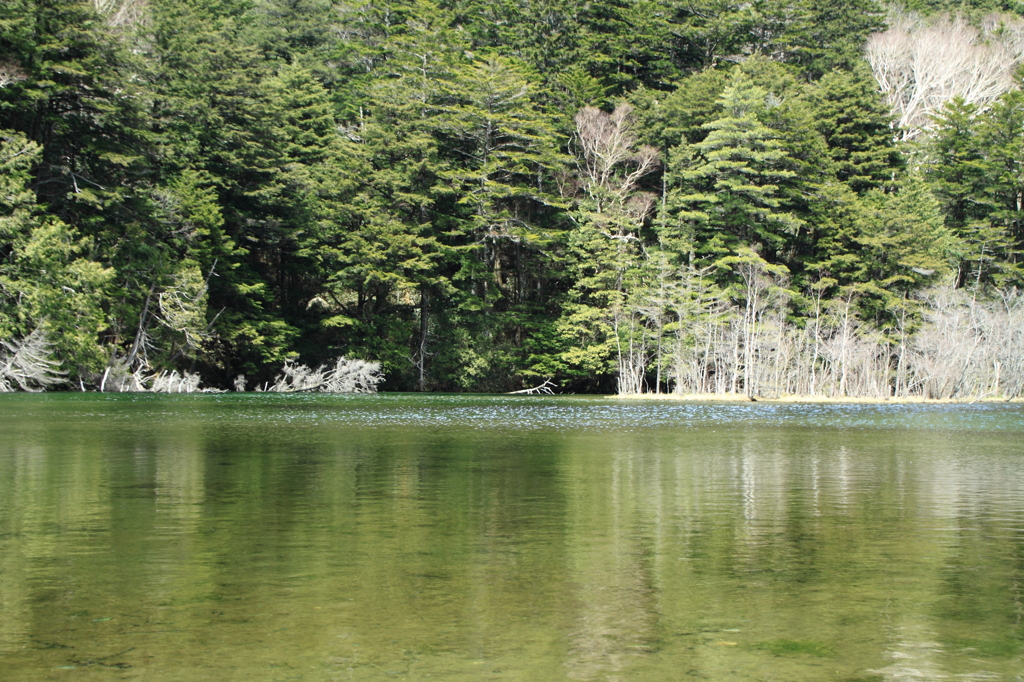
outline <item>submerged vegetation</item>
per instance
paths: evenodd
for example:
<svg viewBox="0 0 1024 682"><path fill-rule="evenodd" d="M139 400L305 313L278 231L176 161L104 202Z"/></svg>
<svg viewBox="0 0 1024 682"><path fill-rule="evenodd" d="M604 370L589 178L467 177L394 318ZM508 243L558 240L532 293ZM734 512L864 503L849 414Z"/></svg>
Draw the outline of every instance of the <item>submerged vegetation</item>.
<svg viewBox="0 0 1024 682"><path fill-rule="evenodd" d="M622 0L477 3L473 0L10 0L0 13L0 391L46 389L183 391L215 389L515 391L540 386L592 392L955 398L1018 397L1024 385L1024 219L1024 101L1018 68L1024 60L1024 22L1015 3L922 1L900 6L853 0L828 5L802 0L770 4Z"/></svg>

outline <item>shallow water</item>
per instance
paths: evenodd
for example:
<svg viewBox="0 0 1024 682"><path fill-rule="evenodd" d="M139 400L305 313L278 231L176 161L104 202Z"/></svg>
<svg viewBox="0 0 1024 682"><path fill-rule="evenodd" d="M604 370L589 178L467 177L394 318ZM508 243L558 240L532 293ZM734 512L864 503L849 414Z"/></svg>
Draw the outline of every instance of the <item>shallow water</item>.
<svg viewBox="0 0 1024 682"><path fill-rule="evenodd" d="M51 394L0 396L0 679L391 680L1012 680L1024 680L1024 408L1004 405L797 405L631 402L582 397L221 395L157 396Z"/></svg>

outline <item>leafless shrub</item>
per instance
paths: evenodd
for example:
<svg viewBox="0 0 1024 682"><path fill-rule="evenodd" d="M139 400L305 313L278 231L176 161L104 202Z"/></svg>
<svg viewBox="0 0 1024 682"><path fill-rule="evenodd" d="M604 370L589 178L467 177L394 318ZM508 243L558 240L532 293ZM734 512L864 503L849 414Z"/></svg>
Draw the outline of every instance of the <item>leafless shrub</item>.
<svg viewBox="0 0 1024 682"><path fill-rule="evenodd" d="M375 393L378 384L384 380L380 364L376 362L339 357L333 365L322 365L315 369L289 361L285 363L280 373L268 390L275 392L316 392L339 393Z"/></svg>
<svg viewBox="0 0 1024 682"><path fill-rule="evenodd" d="M358 359L347 359L343 357L337 359L334 368L328 374L324 390L328 392L349 393L376 393L377 385L385 379L381 371L381 366L379 362L366 361Z"/></svg>
<svg viewBox="0 0 1024 682"><path fill-rule="evenodd" d="M287 361L275 381L268 390L275 392L295 392L318 391L324 382L327 367L323 366L316 369L312 369L305 365L297 364L292 361Z"/></svg>
<svg viewBox="0 0 1024 682"><path fill-rule="evenodd" d="M26 80L27 76L21 68L16 63L8 61L0 62L0 89L14 83Z"/></svg>
<svg viewBox="0 0 1024 682"><path fill-rule="evenodd" d="M17 391L40 392L48 388L65 383L65 373L59 370L59 363L52 357L52 347L44 331L38 328L20 341L0 342L0 393Z"/></svg>
<svg viewBox="0 0 1024 682"><path fill-rule="evenodd" d="M146 384L147 376L142 365L135 366L125 357L114 354L104 371L93 380L99 392L147 392Z"/></svg>
<svg viewBox="0 0 1024 682"><path fill-rule="evenodd" d="M127 357L115 353L102 373L92 377L92 383L99 392L112 393L170 393L221 392L217 389L201 387L201 379L198 373L160 370L156 372L151 371L148 366L141 362L130 363Z"/></svg>
<svg viewBox="0 0 1024 682"><path fill-rule="evenodd" d="M982 28L975 27L959 16L926 20L914 14L898 13L890 15L889 30L871 35L866 46L866 54L876 79L886 97L904 139L912 138L930 127L932 118L945 103L958 96L983 108L1013 86L1013 74L1022 61L1024 42L1024 20L992 16L982 22Z"/></svg>
<svg viewBox="0 0 1024 682"><path fill-rule="evenodd" d="M160 372L149 377L150 385L148 391L155 393L192 393L200 391L200 379L199 375L195 373L171 371L172 372Z"/></svg>
<svg viewBox="0 0 1024 682"><path fill-rule="evenodd" d="M996 320L991 326L990 336L997 350L993 362L995 389L1004 397L1009 399L1021 396L1024 392L1024 293L1015 288L1001 292L993 313Z"/></svg>
<svg viewBox="0 0 1024 682"><path fill-rule="evenodd" d="M1024 299L1018 290L1003 291L995 301L981 302L965 290L954 290L950 285L929 290L924 296L927 325L913 338L909 363L918 390L924 397L970 399L996 396L1010 398L1020 395L1024 386Z"/></svg>

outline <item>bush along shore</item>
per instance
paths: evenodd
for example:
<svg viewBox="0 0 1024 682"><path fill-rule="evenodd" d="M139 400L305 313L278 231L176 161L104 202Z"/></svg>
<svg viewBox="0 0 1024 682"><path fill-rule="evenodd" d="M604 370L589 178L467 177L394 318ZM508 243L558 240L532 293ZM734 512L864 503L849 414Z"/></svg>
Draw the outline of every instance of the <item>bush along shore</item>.
<svg viewBox="0 0 1024 682"><path fill-rule="evenodd" d="M677 316L668 320L651 313L662 309L641 298L623 307L616 324L628 330L616 347L619 395L700 399L868 401L945 401L1014 400L1024 392L1024 296L1014 289L995 300L980 302L967 291L946 286L926 291L917 303L922 321L884 333L861 323L851 300L820 302L813 316L799 325L786 318L788 292L783 281L764 269L748 272L750 305L739 306L722 297L705 300L695 294L698 277L673 277L673 286L683 285L671 309ZM287 361L272 381L247 387L255 391L373 393L384 379L380 363L343 358L315 368ZM0 357L0 391L87 388L84 378L73 387L52 357L44 332L36 331L19 344L4 344ZM221 390L201 387L198 373L132 369L124 358L115 358L100 375L89 377L88 388L102 392L144 392L185 393ZM548 378L538 386L514 392L551 395L559 389ZM232 389L246 391L246 377L237 375Z"/></svg>
<svg viewBox="0 0 1024 682"><path fill-rule="evenodd" d="M294 362L286 362L273 381L251 387L254 392L298 393L305 392L336 393L375 393L378 386L384 379L379 363L341 357L330 364L313 369ZM73 386L51 357L45 334L38 330L18 344L5 343L0 354L0 393L21 391L34 392L56 389L87 391L86 379L79 377L77 387ZM217 393L225 390L201 386L201 377L195 372L152 371L142 367L131 368L123 358L115 358L104 370L102 375L90 377L88 388L100 392L125 393ZM238 375L232 389L238 393L248 390L245 375Z"/></svg>

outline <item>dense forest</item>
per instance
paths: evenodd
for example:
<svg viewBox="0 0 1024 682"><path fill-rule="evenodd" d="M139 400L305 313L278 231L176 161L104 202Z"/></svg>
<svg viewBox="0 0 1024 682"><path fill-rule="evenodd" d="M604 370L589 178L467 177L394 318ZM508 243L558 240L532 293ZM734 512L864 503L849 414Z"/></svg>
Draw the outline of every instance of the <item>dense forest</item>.
<svg viewBox="0 0 1024 682"><path fill-rule="evenodd" d="M661 0L4 0L0 11L0 390L55 388L153 389L160 378L239 390L266 387L283 368L330 366L340 355L382 363L386 390L509 391L549 382L564 391L967 397L1019 395L1024 379L1024 100L1018 68L1024 60L1024 3L918 1L896 7L869 0L810 1Z"/></svg>

